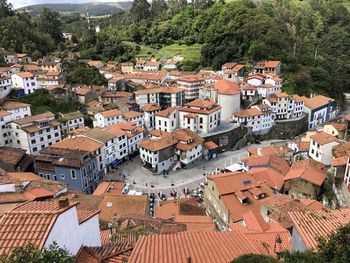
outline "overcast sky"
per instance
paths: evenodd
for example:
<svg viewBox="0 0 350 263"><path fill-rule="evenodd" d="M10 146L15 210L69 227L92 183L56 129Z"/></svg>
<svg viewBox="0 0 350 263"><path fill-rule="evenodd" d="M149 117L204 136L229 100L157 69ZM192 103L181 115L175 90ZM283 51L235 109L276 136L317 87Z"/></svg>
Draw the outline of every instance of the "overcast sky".
<svg viewBox="0 0 350 263"><path fill-rule="evenodd" d="M111 0L60 0L62 1L58 0L7 0L15 7L13 8L18 8L22 7L36 4L53 3L75 3L94 2L119 2L124 1L122 0L115 1Z"/></svg>

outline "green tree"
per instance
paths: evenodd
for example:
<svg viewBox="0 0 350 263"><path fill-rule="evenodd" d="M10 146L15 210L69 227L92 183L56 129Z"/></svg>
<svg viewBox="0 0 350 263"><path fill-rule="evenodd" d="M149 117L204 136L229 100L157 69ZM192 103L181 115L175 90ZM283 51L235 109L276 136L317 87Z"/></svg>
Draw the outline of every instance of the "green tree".
<svg viewBox="0 0 350 263"><path fill-rule="evenodd" d="M350 224L347 225L338 229L338 231L331 234L328 239L322 238L319 239L318 247L319 253L322 258L324 262L333 263L344 263L349 262L350 256Z"/></svg>
<svg viewBox="0 0 350 263"><path fill-rule="evenodd" d="M79 66L74 69L71 73L69 73L67 81L71 84L95 85L101 86L102 85L107 85L107 81L104 76L100 74L100 73L97 68L84 66Z"/></svg>
<svg viewBox="0 0 350 263"><path fill-rule="evenodd" d="M163 19L165 15L167 10L167 6L164 0L153 0L152 3L150 11L150 14L153 19L157 19L161 20Z"/></svg>
<svg viewBox="0 0 350 263"><path fill-rule="evenodd" d="M5 17L12 16L14 13L12 7L13 6L9 3L7 3L7 0L0 0L0 19Z"/></svg>
<svg viewBox="0 0 350 263"><path fill-rule="evenodd" d="M15 248L11 255L5 256L7 255L0 256L0 263L46 263L50 262L61 263L72 263L75 259L66 250L61 248L54 242L48 248L44 248L41 252L34 244L28 244L23 247L19 247Z"/></svg>
<svg viewBox="0 0 350 263"><path fill-rule="evenodd" d="M62 42L63 40L63 35L61 29L61 21L58 12L52 10L47 8L43 8L42 12L38 20L38 30L44 33L46 33L50 35L55 42L56 43Z"/></svg>
<svg viewBox="0 0 350 263"><path fill-rule="evenodd" d="M150 4L146 1L148 0L134 0L132 6L130 10L130 13L135 20L137 22L141 21L141 20L149 18L150 14Z"/></svg>
<svg viewBox="0 0 350 263"><path fill-rule="evenodd" d="M241 256L230 262L233 263L278 263L278 261L272 257L263 255L250 254L246 254L246 255Z"/></svg>

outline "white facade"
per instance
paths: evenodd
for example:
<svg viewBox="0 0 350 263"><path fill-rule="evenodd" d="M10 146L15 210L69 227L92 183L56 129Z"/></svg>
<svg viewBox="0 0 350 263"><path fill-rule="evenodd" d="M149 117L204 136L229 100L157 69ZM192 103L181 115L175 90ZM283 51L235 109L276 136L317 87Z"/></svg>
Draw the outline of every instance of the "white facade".
<svg viewBox="0 0 350 263"><path fill-rule="evenodd" d="M178 110L174 109L173 112L166 117L164 116L165 117L156 114L155 119L156 129L168 132L171 132L179 128L179 122L178 117L179 113Z"/></svg>
<svg viewBox="0 0 350 263"><path fill-rule="evenodd" d="M62 126L63 132L67 132L84 127L85 127L84 120L84 118L82 117L78 118L72 119L65 121Z"/></svg>
<svg viewBox="0 0 350 263"><path fill-rule="evenodd" d="M145 126L148 131L154 130L156 127L156 111L145 111L144 114L144 120Z"/></svg>
<svg viewBox="0 0 350 263"><path fill-rule="evenodd" d="M11 91L12 86L12 82L10 77L6 76L0 72L0 99L2 99L6 97Z"/></svg>
<svg viewBox="0 0 350 263"><path fill-rule="evenodd" d="M107 112L99 112L101 113L96 113L94 116L93 126L96 127L104 127L111 126L111 125L123 122L122 116L123 115L119 112L115 114L104 114Z"/></svg>
<svg viewBox="0 0 350 263"><path fill-rule="evenodd" d="M18 148L25 149L28 154L36 155L39 154L39 151L49 146L58 142L62 139L61 128L61 124L55 121L54 120L54 115L49 117L45 117L41 115L36 115L32 120L31 117L24 118L27 120L21 119L12 121L8 126L9 128L8 135L4 139L4 143L6 146L10 146ZM37 120L34 119L38 116Z"/></svg>
<svg viewBox="0 0 350 263"><path fill-rule="evenodd" d="M255 86L261 86L264 82L265 81L259 78L257 78L251 77L253 78L248 78L247 81L247 83L252 85Z"/></svg>
<svg viewBox="0 0 350 263"><path fill-rule="evenodd" d="M172 156L164 160L160 161L159 160L159 151L151 151L147 149L140 147L140 158L142 159L143 163L146 163L152 167L152 170L156 171L158 173L162 173L160 172L166 171L171 167L174 161L175 156Z"/></svg>
<svg viewBox="0 0 350 263"><path fill-rule="evenodd" d="M305 112L308 116L309 129L314 129L318 126L322 124L326 121L327 117L327 113L328 111L327 107L323 107L315 110L311 109L306 106L304 106L304 114Z"/></svg>
<svg viewBox="0 0 350 263"><path fill-rule="evenodd" d="M241 107L240 103L241 104L240 94L229 95L219 94L218 93L218 98L217 102L221 107L221 120L227 121L231 119L233 113L240 111Z"/></svg>
<svg viewBox="0 0 350 263"><path fill-rule="evenodd" d="M245 110L237 113L233 115L233 117L234 121L246 126L247 128L251 129L252 132L258 134L264 134L268 132L274 124L274 114L269 110L265 112L260 110L258 107L254 106L251 109Z"/></svg>
<svg viewBox="0 0 350 263"><path fill-rule="evenodd" d="M128 132L128 137L127 141L128 149L129 154L132 154L139 150L139 145L138 147L139 142L143 140L144 136L143 132L138 132L140 133L134 132Z"/></svg>
<svg viewBox="0 0 350 263"><path fill-rule="evenodd" d="M332 151L333 147L339 144L339 143L335 141L325 144L321 144L311 138L310 142L309 155L314 160L324 164L325 165L330 165L333 158L333 154Z"/></svg>
<svg viewBox="0 0 350 263"><path fill-rule="evenodd" d="M203 152L203 148L202 144L200 144L186 151L177 149L176 152L179 156L179 161L185 165L190 165L188 164L192 163L197 160L202 158ZM181 142L178 143L182 143L186 144L186 142L179 141Z"/></svg>
<svg viewBox="0 0 350 263"><path fill-rule="evenodd" d="M182 110L184 108L180 108L179 111L180 128L184 129L189 128L193 131L199 133L206 134L210 132L220 125L221 116L221 110L220 108L217 110L213 112L208 113L199 113L201 112L194 113L198 116L194 120L190 120L190 124L188 124L188 118L186 118L186 115L190 114L191 112L186 111ZM197 130L195 130L195 127L197 127ZM193 130L191 129L193 126Z"/></svg>
<svg viewBox="0 0 350 263"><path fill-rule="evenodd" d="M141 93L135 92L135 100L136 102L140 107L141 108L146 105L149 104L155 104L159 106L159 94L156 89L155 91L151 91L148 93Z"/></svg>
<svg viewBox="0 0 350 263"><path fill-rule="evenodd" d="M79 250L81 246L101 246L101 242L98 215L96 215L83 222L79 224L77 211L76 207L72 207L59 215L48 236L44 246L47 249L53 242L57 243L59 247L66 248L72 255L76 255Z"/></svg>
<svg viewBox="0 0 350 263"><path fill-rule="evenodd" d="M12 84L13 88L19 89L23 89L25 95L33 93L38 89L40 88L39 84L34 76L30 73L29 73L26 75L20 73L27 73L25 72L21 72L19 73L14 74L11 76Z"/></svg>

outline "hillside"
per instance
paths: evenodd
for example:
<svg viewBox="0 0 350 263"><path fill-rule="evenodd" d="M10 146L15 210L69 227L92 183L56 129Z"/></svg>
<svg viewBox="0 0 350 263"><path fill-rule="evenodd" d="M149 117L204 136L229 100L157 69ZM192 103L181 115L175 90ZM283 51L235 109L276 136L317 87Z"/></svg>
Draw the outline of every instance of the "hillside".
<svg viewBox="0 0 350 263"><path fill-rule="evenodd" d="M59 4L61 3L49 4L40 4L28 6L18 10L25 10L29 13L33 15L38 15L43 8L49 8L55 11L62 13L77 13L86 14L87 11L91 16L99 16L112 14L117 13L130 8L132 4L132 1L128 2L97 2L83 3L75 4L65 3Z"/></svg>

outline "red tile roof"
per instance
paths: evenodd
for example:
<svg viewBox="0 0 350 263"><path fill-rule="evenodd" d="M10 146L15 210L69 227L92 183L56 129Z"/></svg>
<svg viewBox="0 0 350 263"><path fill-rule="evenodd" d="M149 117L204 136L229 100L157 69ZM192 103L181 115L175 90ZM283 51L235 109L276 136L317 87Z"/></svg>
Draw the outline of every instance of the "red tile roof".
<svg viewBox="0 0 350 263"><path fill-rule="evenodd" d="M278 67L279 64L280 66L281 62L282 61L267 61L265 64L265 68L274 68Z"/></svg>
<svg viewBox="0 0 350 263"><path fill-rule="evenodd" d="M316 134L310 136L310 138L318 143L318 144L323 145L334 142L339 142L339 141L336 137L322 131L321 132L317 132Z"/></svg>
<svg viewBox="0 0 350 263"><path fill-rule="evenodd" d="M83 246L78 252L76 258L75 263L96 263L101 262L110 263L127 262L128 259L135 244L125 243L111 243L98 247L89 247Z"/></svg>
<svg viewBox="0 0 350 263"><path fill-rule="evenodd" d="M78 149L82 151L91 152L93 152L97 150L103 146L103 144L89 138L85 137L76 137L72 138L68 138L61 141L49 147L53 148L74 149Z"/></svg>
<svg viewBox="0 0 350 263"><path fill-rule="evenodd" d="M309 249L316 249L318 243L316 238L320 237L327 238L333 232L337 231L338 228L344 226L350 222L350 208L343 208L345 209L333 210L325 210L300 212L290 212L289 215L294 225L305 245Z"/></svg>
<svg viewBox="0 0 350 263"><path fill-rule="evenodd" d="M4 214L0 220L0 254L10 254L15 247L22 247L29 243L36 245L40 249L42 249L55 222L59 214L77 205L77 203L73 203L63 208L59 208L58 203L59 202L54 201L50 202L28 202L21 205L11 211Z"/></svg>
<svg viewBox="0 0 350 263"><path fill-rule="evenodd" d="M226 263L242 255L251 253L256 254L263 254L267 252L262 246L248 240L243 233L237 231L232 232L185 232L173 234L166 234L143 236L139 239L131 255L129 262L147 263L151 262L155 263L162 262L174 263L189 262L189 260L193 263L210 263L214 262L219 263Z"/></svg>
<svg viewBox="0 0 350 263"><path fill-rule="evenodd" d="M268 246L270 250L275 250L275 252L281 252L285 250L291 250L291 243L292 237L288 230L283 227L277 223L273 222L265 222L261 214L257 212L250 212L243 215L244 224L236 223L228 225L233 230L240 231L244 233L249 240L255 241ZM281 244L276 243L276 238L279 236L282 242Z"/></svg>
<svg viewBox="0 0 350 263"><path fill-rule="evenodd" d="M311 98L308 98L304 97L304 105L309 108L312 109L316 109L324 106L330 103L330 102L334 102L335 100L331 98L321 95L316 96Z"/></svg>
<svg viewBox="0 0 350 263"><path fill-rule="evenodd" d="M297 162L293 163L293 164L287 175L286 175L284 179L285 181L295 179L297 178L302 179L311 183L318 186L322 185L327 176L324 165L323 164L318 162L311 159L306 159L308 160L301 160Z"/></svg>
<svg viewBox="0 0 350 263"><path fill-rule="evenodd" d="M214 84L214 88L221 94L226 95L231 95L240 94L239 86L233 82L229 80L223 79L221 79Z"/></svg>
<svg viewBox="0 0 350 263"><path fill-rule="evenodd" d="M284 182L284 175L281 173L277 171L272 168L254 168L248 171L248 173L252 175L258 182L264 183L270 187L271 189L279 191L282 189Z"/></svg>

